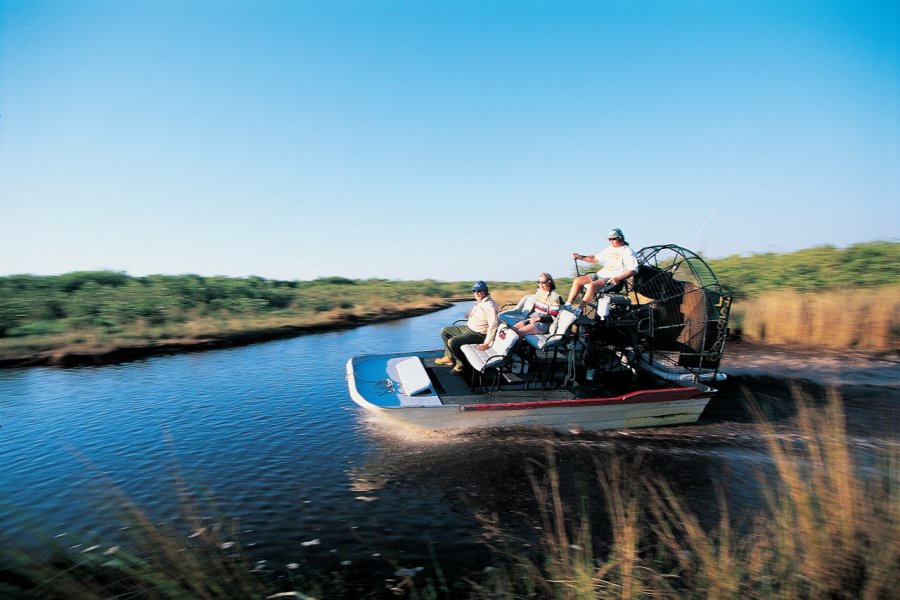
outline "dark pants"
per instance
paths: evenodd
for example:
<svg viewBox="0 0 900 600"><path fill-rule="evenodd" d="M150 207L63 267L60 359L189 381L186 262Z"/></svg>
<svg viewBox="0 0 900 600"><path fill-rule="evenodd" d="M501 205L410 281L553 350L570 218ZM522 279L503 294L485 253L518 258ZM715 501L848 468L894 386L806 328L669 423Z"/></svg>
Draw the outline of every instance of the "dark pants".
<svg viewBox="0 0 900 600"><path fill-rule="evenodd" d="M466 344L479 344L484 342L486 335L472 330L466 326L448 326L441 329L441 336L445 346L445 358L453 358L458 364L462 364L463 354L460 348Z"/></svg>

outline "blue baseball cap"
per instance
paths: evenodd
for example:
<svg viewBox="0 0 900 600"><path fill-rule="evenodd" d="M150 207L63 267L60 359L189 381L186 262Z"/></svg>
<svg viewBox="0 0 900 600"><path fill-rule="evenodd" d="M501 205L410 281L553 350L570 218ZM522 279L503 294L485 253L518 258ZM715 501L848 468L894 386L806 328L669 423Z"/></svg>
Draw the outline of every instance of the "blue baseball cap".
<svg viewBox="0 0 900 600"><path fill-rule="evenodd" d="M484 281L480 280L474 283L471 289L473 292L478 291L483 291L488 292L488 286Z"/></svg>

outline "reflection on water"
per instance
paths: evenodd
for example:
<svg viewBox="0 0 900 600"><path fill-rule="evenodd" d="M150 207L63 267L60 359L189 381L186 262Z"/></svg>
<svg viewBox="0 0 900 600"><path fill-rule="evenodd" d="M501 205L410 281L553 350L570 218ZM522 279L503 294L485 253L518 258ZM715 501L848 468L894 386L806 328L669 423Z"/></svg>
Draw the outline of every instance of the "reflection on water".
<svg viewBox="0 0 900 600"><path fill-rule="evenodd" d="M478 545L477 511L493 512L514 529L538 520L529 474L541 475L548 447L554 451L563 480L572 482L574 495L589 499L588 507L602 529L601 503L594 476L597 465L619 457L642 457L648 467L667 476L700 513L715 518L713 484L724 486L734 506L751 505L759 498L753 474L764 462L762 446L750 426L728 420L728 411L710 406L719 422L652 430L599 432L577 436L543 431L488 431L451 435L400 430L358 410L348 397L344 376L346 359L357 353L406 351L440 346L438 328L465 315L465 304L429 316L215 352L158 358L120 365L62 370L41 368L0 372L0 518L10 534L27 544L35 526L66 539L113 540L118 526L98 505L111 482L120 487L155 518L167 521L179 513L174 477L179 474L203 495L212 496L222 514L240 518L242 544L275 569L297 561L340 570L392 573L395 569L429 567L437 561L445 571L479 569L489 564L487 552ZM738 402L736 394L713 402Z"/></svg>

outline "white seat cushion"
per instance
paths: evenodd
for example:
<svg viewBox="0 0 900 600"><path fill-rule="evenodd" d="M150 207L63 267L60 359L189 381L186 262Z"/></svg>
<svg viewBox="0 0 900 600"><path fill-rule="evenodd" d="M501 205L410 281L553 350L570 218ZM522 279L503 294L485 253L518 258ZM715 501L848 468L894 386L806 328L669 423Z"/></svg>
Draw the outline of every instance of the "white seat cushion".
<svg viewBox="0 0 900 600"><path fill-rule="evenodd" d="M494 364L502 361L504 357L496 355L491 348L484 350L479 350L477 345L473 344L467 344L461 348L469 364L477 371L482 372Z"/></svg>
<svg viewBox="0 0 900 600"><path fill-rule="evenodd" d="M502 363L505 358L518 339L518 334L514 329L501 326L492 345L485 350L478 350L479 344L468 344L461 347L464 354L469 363L475 370L483 372L486 369L495 367Z"/></svg>
<svg viewBox="0 0 900 600"><path fill-rule="evenodd" d="M419 357L414 356L398 361L395 365L396 370L404 393L408 396L412 396L431 388L431 381Z"/></svg>
<svg viewBox="0 0 900 600"><path fill-rule="evenodd" d="M498 355L504 356L509 353L510 350L518 339L518 334L513 328L507 327L500 327L496 336L490 348L493 351Z"/></svg>
<svg viewBox="0 0 900 600"><path fill-rule="evenodd" d="M577 317L573 312L566 310L561 310L551 325L547 334L540 334L526 335L524 339L531 346L539 350L551 348L563 342L567 333L573 324Z"/></svg>
<svg viewBox="0 0 900 600"><path fill-rule="evenodd" d="M561 310L553 322L548 332L550 336L561 334L563 335L567 334L577 317L576 313L566 310Z"/></svg>
<svg viewBox="0 0 900 600"><path fill-rule="evenodd" d="M524 337L525 341L531 346L537 349L542 350L545 348L550 334L531 334Z"/></svg>

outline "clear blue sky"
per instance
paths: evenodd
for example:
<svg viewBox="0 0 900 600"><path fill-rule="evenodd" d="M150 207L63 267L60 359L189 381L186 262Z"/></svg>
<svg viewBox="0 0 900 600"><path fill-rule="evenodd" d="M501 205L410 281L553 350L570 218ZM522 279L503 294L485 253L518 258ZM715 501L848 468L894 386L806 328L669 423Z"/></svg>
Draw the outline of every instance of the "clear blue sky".
<svg viewBox="0 0 900 600"><path fill-rule="evenodd" d="M338 275L354 278L524 280L544 270L562 276L572 271L570 253L602 250L608 228L622 227L633 246L678 243L712 257L900 238L900 1L571 2L425 1L84 1L0 0L0 274L112 269L134 274L185 273L301 279Z"/></svg>

